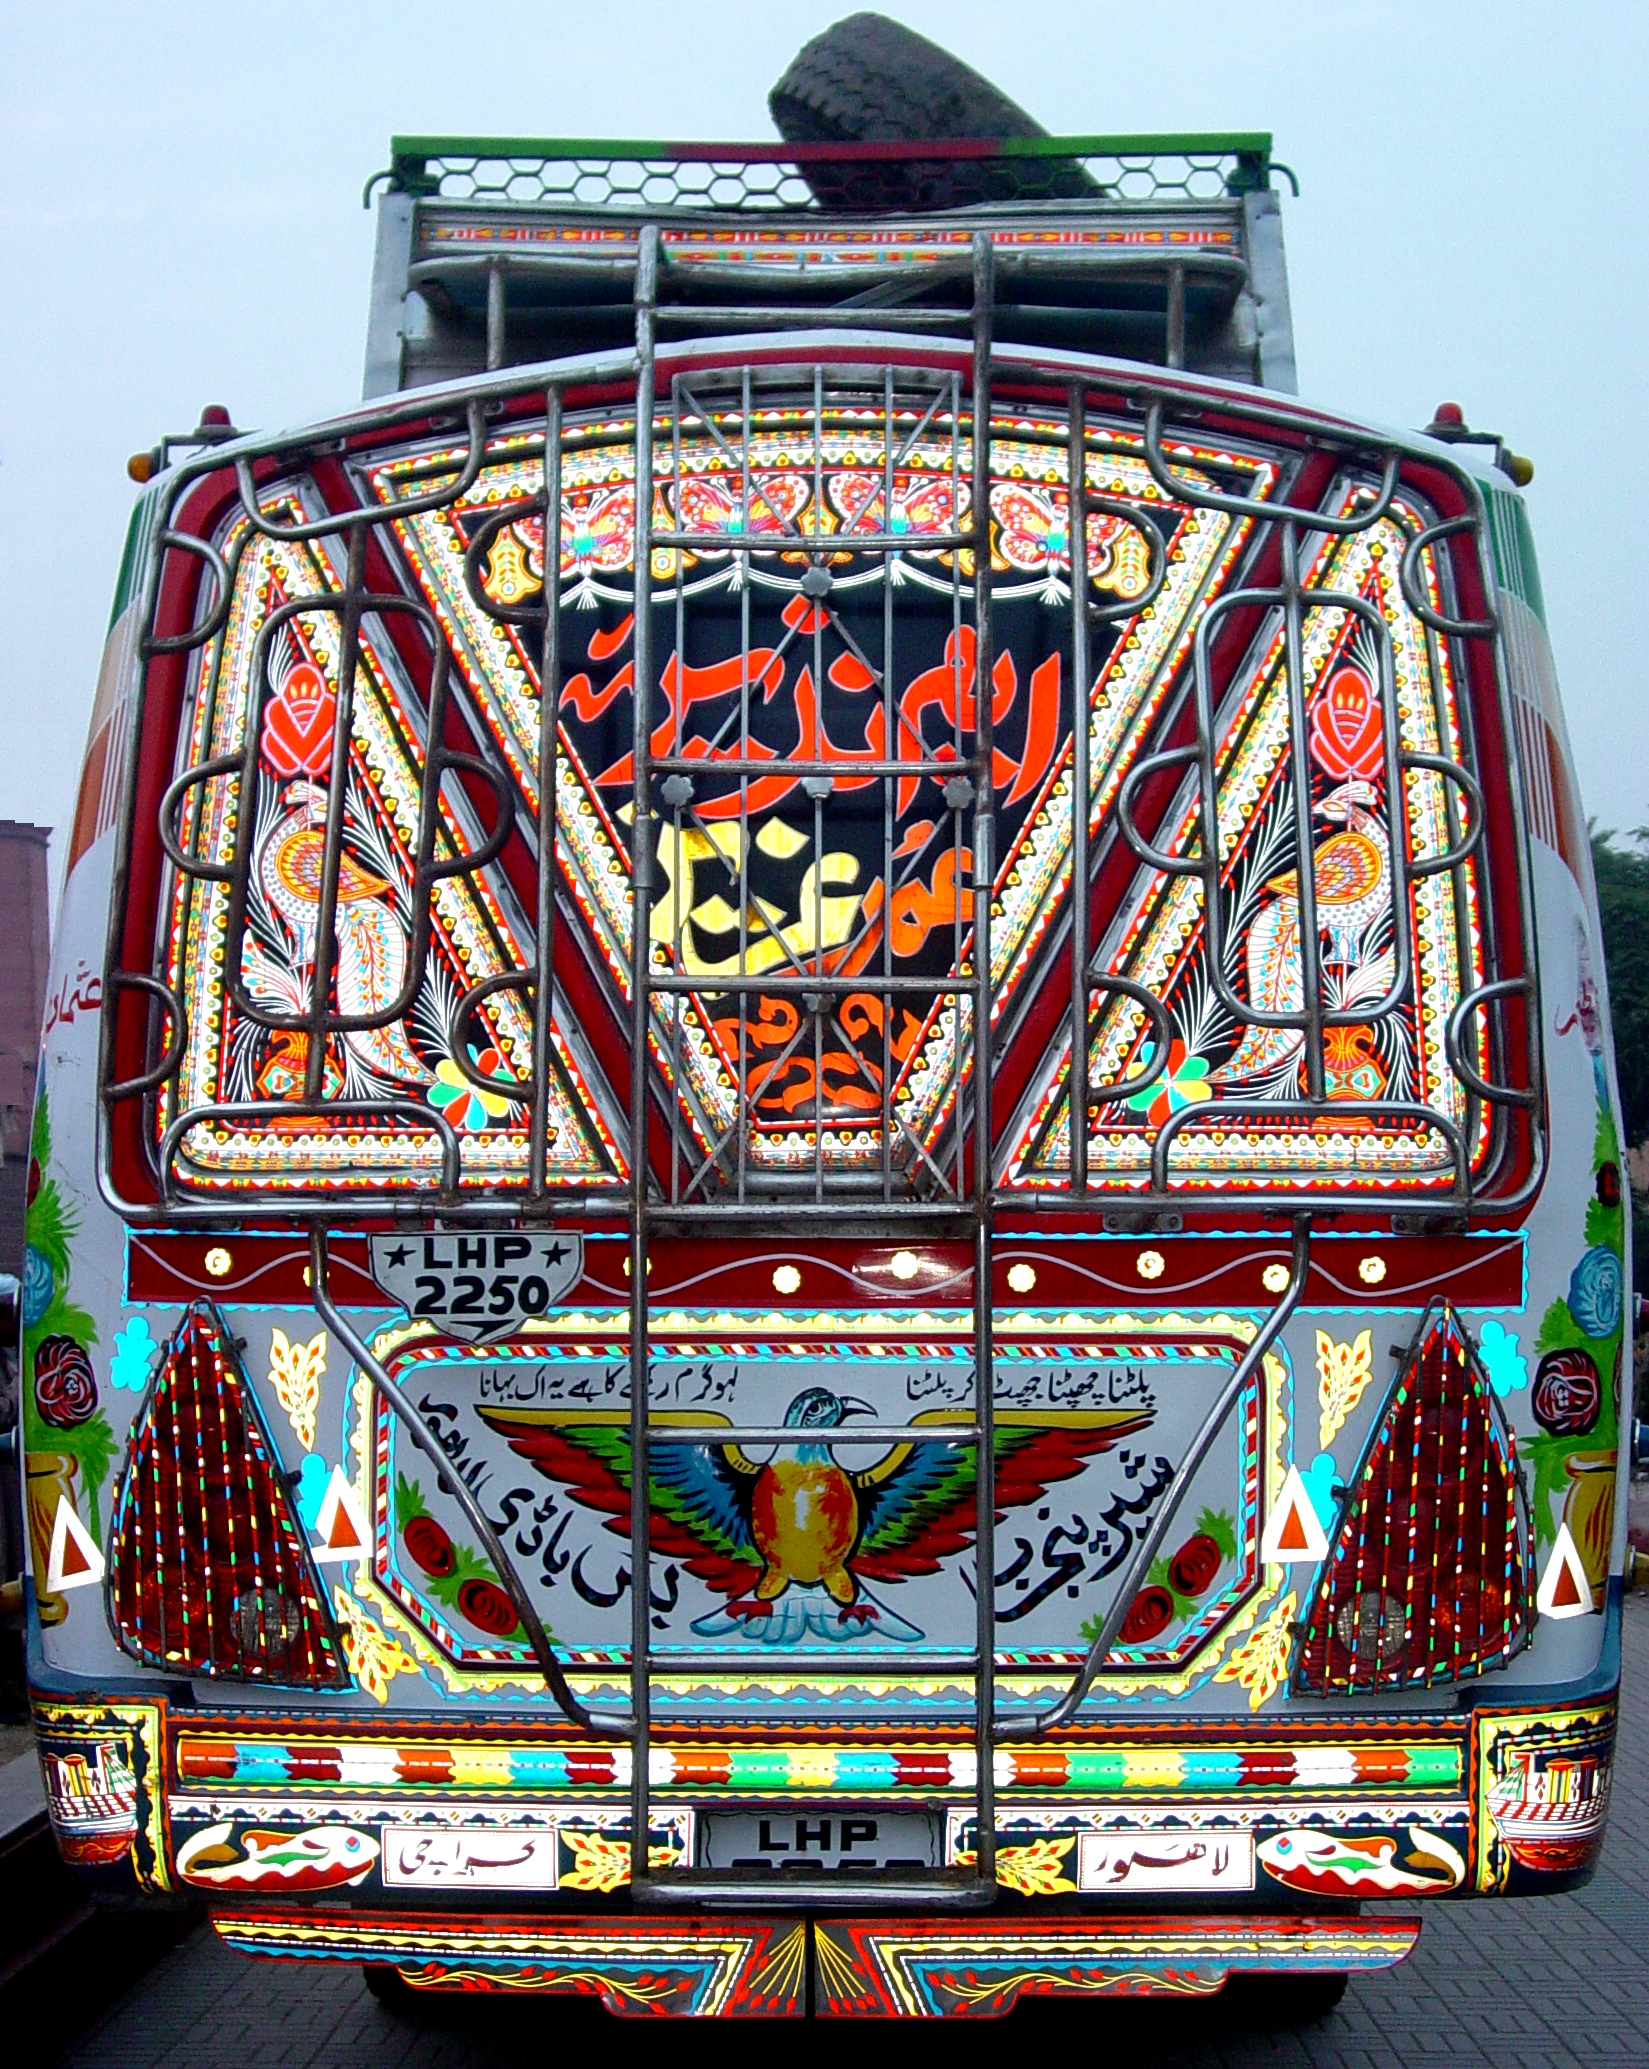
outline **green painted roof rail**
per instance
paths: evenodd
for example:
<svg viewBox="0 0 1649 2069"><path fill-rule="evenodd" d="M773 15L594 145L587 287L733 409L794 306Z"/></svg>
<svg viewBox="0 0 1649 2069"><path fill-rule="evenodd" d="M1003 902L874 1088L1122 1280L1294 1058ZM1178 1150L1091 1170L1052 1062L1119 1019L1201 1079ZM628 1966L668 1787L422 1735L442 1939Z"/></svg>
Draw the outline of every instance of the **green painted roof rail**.
<svg viewBox="0 0 1649 2069"><path fill-rule="evenodd" d="M764 165L794 167L811 162L939 161L944 159L1105 161L1133 180L1136 191L1153 177L1153 161L1165 161L1156 191L1209 199L1210 178L1189 186L1187 172L1173 178L1168 169L1174 163L1212 177L1213 194L1239 195L1268 188L1274 170L1299 189L1291 170L1273 161L1271 132L1142 133L955 140L822 144L708 142L654 139L546 138L418 135L392 137L390 166L367 182L366 200L381 181L391 189L425 198L440 195L449 176L469 185L467 197L554 198L559 184L545 179L546 168L610 165L753 167ZM507 167L504 177L476 182L477 167ZM522 195L522 182L540 181L540 196ZM573 181L558 183L570 193Z"/></svg>

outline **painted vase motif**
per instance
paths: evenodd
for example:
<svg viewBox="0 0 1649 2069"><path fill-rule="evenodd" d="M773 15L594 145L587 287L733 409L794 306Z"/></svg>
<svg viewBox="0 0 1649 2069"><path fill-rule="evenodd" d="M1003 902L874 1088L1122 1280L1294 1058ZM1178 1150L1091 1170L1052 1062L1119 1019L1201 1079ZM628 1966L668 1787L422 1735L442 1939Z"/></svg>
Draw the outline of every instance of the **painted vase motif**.
<svg viewBox="0 0 1649 2069"><path fill-rule="evenodd" d="M1592 1587L1594 1608L1601 1608L1607 1581L1615 1495L1616 1453L1612 1450L1583 1452L1572 1455L1565 1463L1571 1479L1562 1517L1569 1529Z"/></svg>
<svg viewBox="0 0 1649 2069"><path fill-rule="evenodd" d="M68 1611L63 1596L47 1591L45 1583L48 1572L53 1529L60 1500L65 1499L78 1511L74 1484L79 1471L78 1461L69 1455L47 1452L26 1454L26 1502L33 1557L33 1567L40 1620L43 1626L60 1624Z"/></svg>

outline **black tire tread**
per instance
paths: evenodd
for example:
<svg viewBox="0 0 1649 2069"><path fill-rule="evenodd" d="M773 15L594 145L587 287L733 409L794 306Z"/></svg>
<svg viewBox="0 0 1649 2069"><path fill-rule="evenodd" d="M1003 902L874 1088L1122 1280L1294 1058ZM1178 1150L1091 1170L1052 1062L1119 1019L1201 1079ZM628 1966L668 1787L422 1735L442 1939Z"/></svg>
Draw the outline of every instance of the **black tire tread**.
<svg viewBox="0 0 1649 2069"><path fill-rule="evenodd" d="M782 137L793 143L920 142L1045 136L1043 127L980 74L929 39L877 13L861 12L836 23L803 46L769 94L769 108ZM907 161L865 166L809 165L803 172L821 205L841 209L944 209L1026 197L1063 198L1095 191L1083 171L1058 160L1047 163L922 160L914 156Z"/></svg>
<svg viewBox="0 0 1649 2069"><path fill-rule="evenodd" d="M769 107L782 136L791 142L921 141L1046 135L1046 131L1021 108L970 67L920 34L873 12L861 12L835 24L803 46L769 95Z"/></svg>

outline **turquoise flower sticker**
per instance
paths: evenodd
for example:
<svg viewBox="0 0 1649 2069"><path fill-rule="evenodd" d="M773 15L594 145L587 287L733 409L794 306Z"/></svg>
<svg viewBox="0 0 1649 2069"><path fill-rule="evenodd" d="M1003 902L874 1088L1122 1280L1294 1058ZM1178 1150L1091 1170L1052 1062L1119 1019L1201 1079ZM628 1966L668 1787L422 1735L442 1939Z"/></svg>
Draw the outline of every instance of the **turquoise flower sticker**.
<svg viewBox="0 0 1649 2069"><path fill-rule="evenodd" d="M1339 1479L1333 1454L1325 1451L1316 1454L1309 1467L1302 1471L1301 1479L1324 1531L1333 1531L1337 1510L1335 1491Z"/></svg>
<svg viewBox="0 0 1649 2069"><path fill-rule="evenodd" d="M138 1314L115 1337L112 1348L110 1382L114 1389L141 1393L146 1386L156 1348L147 1319Z"/></svg>
<svg viewBox="0 0 1649 2069"><path fill-rule="evenodd" d="M1479 1340L1479 1353L1495 1394L1504 1399L1511 1391L1521 1391L1529 1382L1528 1360L1520 1353L1518 1336L1507 1331L1498 1321L1490 1320L1483 1325Z"/></svg>
<svg viewBox="0 0 1649 2069"><path fill-rule="evenodd" d="M1177 1039L1170 1044L1167 1066L1164 1074L1131 1095L1125 1103L1130 1109L1144 1113L1150 1125L1159 1126L1172 1114L1194 1103L1213 1098L1213 1088L1206 1081L1210 1065L1206 1058L1188 1053L1185 1042ZM1139 1071L1147 1070L1155 1058L1155 1044L1147 1042L1140 1052Z"/></svg>
<svg viewBox="0 0 1649 2069"><path fill-rule="evenodd" d="M296 1495L299 1513L306 1529L311 1532L317 1528L321 1509L332 1475L327 1464L318 1454L311 1452L305 1457L297 1480Z"/></svg>

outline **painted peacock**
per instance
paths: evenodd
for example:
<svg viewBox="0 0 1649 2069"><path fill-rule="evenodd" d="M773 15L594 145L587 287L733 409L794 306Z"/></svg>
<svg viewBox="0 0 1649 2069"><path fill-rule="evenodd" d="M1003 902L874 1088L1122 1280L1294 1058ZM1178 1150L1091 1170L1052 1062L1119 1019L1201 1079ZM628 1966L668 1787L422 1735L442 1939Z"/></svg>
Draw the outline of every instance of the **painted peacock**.
<svg viewBox="0 0 1649 2069"><path fill-rule="evenodd" d="M1369 782L1356 777L1338 786L1316 806L1316 815L1341 826L1313 850L1313 870L1319 928L1328 939L1324 964L1341 972L1346 1002L1359 991L1354 975L1364 960L1363 942L1370 926L1390 908L1392 880L1390 845L1386 829L1368 808L1379 795ZM1261 1009L1299 1012L1304 1004L1298 869L1269 880L1264 888L1275 895L1250 926L1245 951L1248 999ZM1270 1075L1300 1052L1304 1037L1298 1028L1249 1025L1236 1053L1213 1075L1226 1085Z"/></svg>

